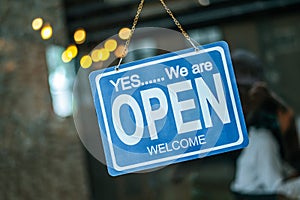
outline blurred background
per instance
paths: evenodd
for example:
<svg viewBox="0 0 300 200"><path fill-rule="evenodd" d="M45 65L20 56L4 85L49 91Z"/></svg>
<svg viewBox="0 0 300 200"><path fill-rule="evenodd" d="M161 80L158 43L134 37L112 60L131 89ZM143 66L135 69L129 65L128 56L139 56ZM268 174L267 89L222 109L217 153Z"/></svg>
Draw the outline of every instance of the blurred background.
<svg viewBox="0 0 300 200"><path fill-rule="evenodd" d="M110 42L101 53L103 64L112 55L118 57L126 36L126 32L131 26L139 1L131 0L0 0L0 199L8 200L21 199L50 199L96 200L101 199L137 199L183 200L206 199L232 199L229 187L234 175L236 152L232 152L166 167L157 171L141 174L132 174L114 178L108 175L105 166L88 153L82 145L77 134L72 115L72 97L73 83L79 68L88 68L93 60L88 54L95 46L109 37L119 33L121 43ZM242 48L253 52L263 60L267 81L271 87L294 109L296 116L300 116L300 97L298 85L300 70L300 0L166 0L167 4L193 39L200 44L204 44L220 40L228 41L231 51ZM146 0L144 8L137 27L155 26L177 30L172 20L166 13L158 0ZM153 56L162 52L153 50L142 49L128 56L127 61ZM151 46L154 50L158 43L145 36L131 43L139 47ZM162 35L159 42L163 42L166 35Z"/></svg>

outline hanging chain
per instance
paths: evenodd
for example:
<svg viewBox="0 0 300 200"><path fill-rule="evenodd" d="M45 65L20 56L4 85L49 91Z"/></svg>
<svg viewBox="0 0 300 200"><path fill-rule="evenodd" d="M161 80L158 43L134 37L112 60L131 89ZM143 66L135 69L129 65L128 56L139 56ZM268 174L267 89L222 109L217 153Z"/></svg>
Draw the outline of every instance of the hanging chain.
<svg viewBox="0 0 300 200"><path fill-rule="evenodd" d="M199 49L199 48L195 46L195 45L192 41L190 37L187 33L183 28L181 24L179 22L175 17L172 12L168 7L164 1L165 0L160 0L161 3L166 11L173 20L175 24L179 29L183 35L190 43L195 49L197 52Z"/></svg>
<svg viewBox="0 0 300 200"><path fill-rule="evenodd" d="M141 0L140 2L135 16L134 19L131 29L129 36L125 43L124 48L122 53L118 64L115 68L115 70L119 71L118 70L120 65L123 59L126 55L128 51L128 47L132 37L135 30L136 25L137 25L140 14L143 8L144 2L144 0Z"/></svg>
<svg viewBox="0 0 300 200"><path fill-rule="evenodd" d="M115 68L115 70L118 70L121 63L124 57L126 56L128 49L129 44L131 40L133 34L135 30L136 25L137 25L140 14L143 8L144 2L144 0L141 0L138 7L133 23L131 29L129 36L125 43L124 48L122 53L118 64ZM190 37L186 31L184 30L182 26L179 22L175 17L172 12L168 7L164 1L165 0L160 0L161 3L166 11L173 20L175 24L179 29L183 35L190 43L196 51L199 51L199 49L192 41Z"/></svg>

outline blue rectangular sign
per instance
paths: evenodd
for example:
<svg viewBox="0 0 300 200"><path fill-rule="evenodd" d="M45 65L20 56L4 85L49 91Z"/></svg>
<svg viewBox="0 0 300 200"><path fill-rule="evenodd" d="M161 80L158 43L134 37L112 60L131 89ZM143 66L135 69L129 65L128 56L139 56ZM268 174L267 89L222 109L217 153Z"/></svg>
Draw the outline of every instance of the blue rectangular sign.
<svg viewBox="0 0 300 200"><path fill-rule="evenodd" d="M103 145L109 174L113 176L149 169L221 153L245 147L248 143L248 139L245 124L228 46L226 42L222 41L199 47L199 52L192 48L153 57L121 65L117 72L113 67L101 70L93 71L89 76Z"/></svg>

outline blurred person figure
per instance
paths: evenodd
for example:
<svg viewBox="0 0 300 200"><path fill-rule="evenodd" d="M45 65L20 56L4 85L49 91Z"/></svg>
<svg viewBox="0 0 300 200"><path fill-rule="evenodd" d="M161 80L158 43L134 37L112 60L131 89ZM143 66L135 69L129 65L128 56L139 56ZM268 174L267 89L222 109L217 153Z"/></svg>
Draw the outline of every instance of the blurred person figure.
<svg viewBox="0 0 300 200"><path fill-rule="evenodd" d="M231 186L231 188L236 198L245 200L250 199L278 199L282 198L295 199L300 199L300 180L297 169L299 166L299 147L295 125L294 115L291 109L287 106L273 93L268 88L265 83L261 82L263 78L262 64L254 55L245 51L238 51L232 55L233 64L235 68L238 85L249 134L249 145L241 153L237 160L236 176Z"/></svg>

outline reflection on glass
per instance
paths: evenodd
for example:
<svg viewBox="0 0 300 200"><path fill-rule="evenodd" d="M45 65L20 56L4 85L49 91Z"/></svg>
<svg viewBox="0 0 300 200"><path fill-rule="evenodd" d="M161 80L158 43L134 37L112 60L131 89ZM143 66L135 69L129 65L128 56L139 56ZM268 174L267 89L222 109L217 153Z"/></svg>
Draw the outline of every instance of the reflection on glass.
<svg viewBox="0 0 300 200"><path fill-rule="evenodd" d="M138 40L131 43L129 48L135 51L130 52L130 49L129 51L130 53L125 57L125 61L128 62L145 58L155 56L157 52L156 51L157 46L156 41L150 38L145 38Z"/></svg>
<svg viewBox="0 0 300 200"><path fill-rule="evenodd" d="M203 29L197 29L191 30L189 31L191 38L198 42L200 44L204 44L214 42L221 40L222 40L223 36L220 28L215 26L211 26L213 27L201 28Z"/></svg>

